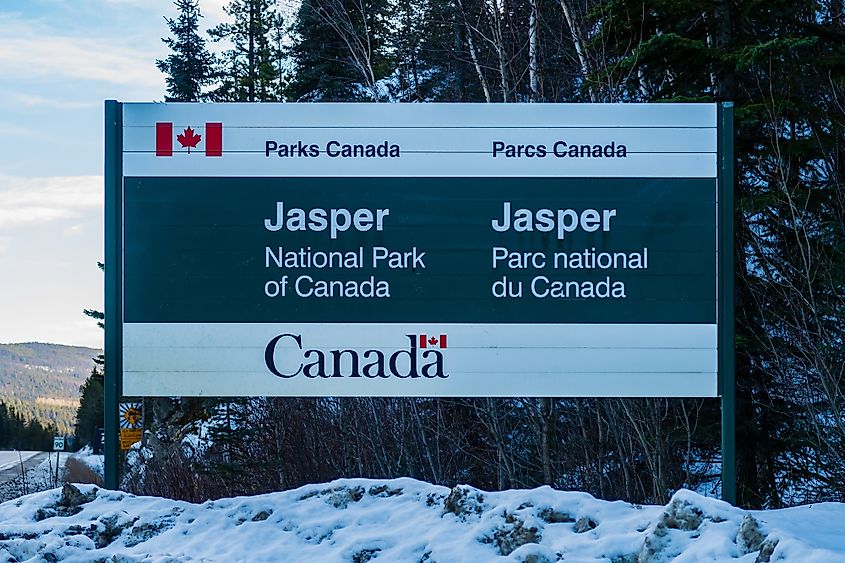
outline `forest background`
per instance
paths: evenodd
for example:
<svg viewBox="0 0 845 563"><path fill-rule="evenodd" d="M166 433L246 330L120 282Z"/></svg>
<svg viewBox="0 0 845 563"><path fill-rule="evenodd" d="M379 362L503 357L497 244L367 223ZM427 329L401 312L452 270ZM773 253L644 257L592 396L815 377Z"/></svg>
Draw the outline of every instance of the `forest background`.
<svg viewBox="0 0 845 563"><path fill-rule="evenodd" d="M774 508L806 502L845 501L845 135L845 11L842 0L713 0L705 3L692 0L305 0L294 4L272 0L232 0L225 9L230 21L201 33L199 0L176 0L168 20L170 55L155 64L166 75L167 101L309 102L342 101L401 103L440 102L734 102L736 124L735 249L738 499L741 506ZM540 399L252 398L239 400L148 399L148 438L135 453L124 486L138 492L194 500L277 490L347 476L383 478L405 475L444 485L467 483L487 490L547 485L630 502L665 503L679 487L717 495L720 487L720 419L718 399ZM95 419L77 427L80 438L92 437ZM89 391L101 388L102 374L96 372L88 382ZM79 409L92 411L93 391Z"/></svg>

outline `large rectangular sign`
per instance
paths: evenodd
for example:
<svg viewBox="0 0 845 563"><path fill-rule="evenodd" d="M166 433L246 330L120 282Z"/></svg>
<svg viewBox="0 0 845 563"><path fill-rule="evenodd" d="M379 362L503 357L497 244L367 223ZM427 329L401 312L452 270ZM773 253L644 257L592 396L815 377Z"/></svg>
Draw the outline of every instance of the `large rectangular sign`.
<svg viewBox="0 0 845 563"><path fill-rule="evenodd" d="M717 395L718 239L717 109L713 104L574 105L560 104L123 104L120 203L123 395L130 396L204 395L209 396L713 396Z"/></svg>

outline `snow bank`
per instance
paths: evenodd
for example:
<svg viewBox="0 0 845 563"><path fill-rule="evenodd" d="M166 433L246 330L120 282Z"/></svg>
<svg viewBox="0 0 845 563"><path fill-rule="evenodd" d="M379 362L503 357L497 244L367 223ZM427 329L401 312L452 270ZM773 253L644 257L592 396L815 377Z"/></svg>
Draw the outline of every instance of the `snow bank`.
<svg viewBox="0 0 845 563"><path fill-rule="evenodd" d="M845 561L845 541L840 536L841 523L845 521L845 505L829 504L770 512L747 512L688 491L679 491L667 506L639 506L621 502L600 501L587 494L544 488L487 493L464 485L450 489L408 479L383 480L348 479L282 492L195 504L105 490L91 485L71 485L0 504L0 561L308 561L364 563L370 561L429 563L507 561L534 563L565 561L622 563L716 561Z"/></svg>

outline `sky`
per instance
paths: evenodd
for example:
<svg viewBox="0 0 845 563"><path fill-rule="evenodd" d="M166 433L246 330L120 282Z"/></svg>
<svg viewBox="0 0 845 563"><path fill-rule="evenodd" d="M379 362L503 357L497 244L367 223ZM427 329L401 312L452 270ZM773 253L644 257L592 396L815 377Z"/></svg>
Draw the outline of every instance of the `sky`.
<svg viewBox="0 0 845 563"><path fill-rule="evenodd" d="M169 53L161 39L170 33L163 16L176 17L171 0L0 0L0 233L0 343L39 341L102 348L103 332L94 321L83 314L83 308L103 310L103 275L96 263L104 258L103 211L103 101L109 98L124 101L163 101L165 90L164 78L154 64ZM200 0L204 29L222 21L224 0Z"/></svg>

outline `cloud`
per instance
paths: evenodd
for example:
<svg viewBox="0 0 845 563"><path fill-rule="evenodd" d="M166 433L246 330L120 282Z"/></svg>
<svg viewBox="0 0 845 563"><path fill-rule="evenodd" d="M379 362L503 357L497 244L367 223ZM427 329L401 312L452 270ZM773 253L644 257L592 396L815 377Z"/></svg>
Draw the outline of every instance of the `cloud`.
<svg viewBox="0 0 845 563"><path fill-rule="evenodd" d="M42 96L27 94L16 94L11 97L11 103L21 105L25 107L36 107L40 106L61 109L76 109L102 106L101 100L91 101L78 101L66 100L59 98L50 98Z"/></svg>
<svg viewBox="0 0 845 563"><path fill-rule="evenodd" d="M17 137L37 138L39 139L43 137L43 131L39 131L38 129L0 121L0 137L9 139Z"/></svg>
<svg viewBox="0 0 845 563"><path fill-rule="evenodd" d="M50 223L57 220L77 218L89 210L103 207L104 201L102 176L77 176L30 178L23 178L8 176L0 176L0 229L7 229L27 225Z"/></svg>
<svg viewBox="0 0 845 563"><path fill-rule="evenodd" d="M128 47L125 38L116 41L114 37L71 35L62 33L34 22L7 15L0 17L0 73L4 76L13 76L17 82L29 78L48 78L58 83L63 78L90 80L116 84L123 84L161 88L164 79L153 63L161 52Z"/></svg>
<svg viewBox="0 0 845 563"><path fill-rule="evenodd" d="M83 224L74 224L64 229L62 232L65 237L77 236L83 233L85 229Z"/></svg>
<svg viewBox="0 0 845 563"><path fill-rule="evenodd" d="M201 23L201 27L205 28L209 28L224 22L230 22L232 18L225 12L225 7L229 5L231 0L200 0L200 9L205 21ZM279 9L289 24L293 18L300 8L301 4L300 0L282 0L278 2Z"/></svg>
<svg viewBox="0 0 845 563"><path fill-rule="evenodd" d="M200 4L200 13L205 17L204 26L212 27L217 24L231 19L223 8L229 4L229 0L203 0Z"/></svg>

